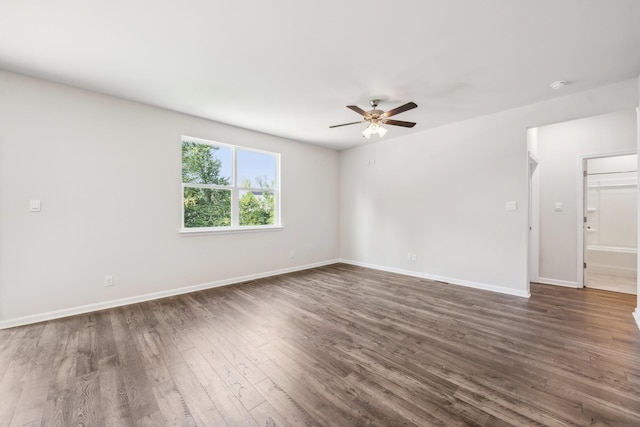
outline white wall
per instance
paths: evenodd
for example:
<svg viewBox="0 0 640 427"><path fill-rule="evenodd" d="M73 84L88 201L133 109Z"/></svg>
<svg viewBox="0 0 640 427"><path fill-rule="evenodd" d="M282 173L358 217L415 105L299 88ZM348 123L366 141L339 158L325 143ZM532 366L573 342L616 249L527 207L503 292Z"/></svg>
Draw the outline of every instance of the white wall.
<svg viewBox="0 0 640 427"><path fill-rule="evenodd" d="M624 155L608 157L592 158L587 160L589 175L596 174L601 174L611 172L637 171L637 165L638 159L637 154L630 154L628 155ZM626 122L629 123L633 126L635 122L635 110L628 110L632 118ZM601 181L605 182L615 178L616 175L606 177ZM594 176L592 180L597 181L597 176ZM625 178L629 178L626 175Z"/></svg>
<svg viewBox="0 0 640 427"><path fill-rule="evenodd" d="M638 220L637 209L637 172L613 173L600 173L592 176L592 169L588 169L589 173L587 180L587 192L585 200L587 223L590 228L586 234L586 242L587 248L594 245L598 246L617 247L632 250L637 250L637 224ZM591 168L591 161L587 161L587 167ZM634 164L637 162L635 155L633 155Z"/></svg>
<svg viewBox="0 0 640 427"><path fill-rule="evenodd" d="M340 166L341 257L352 262L521 295L528 293L526 269L527 261L527 128L633 107L637 104L636 79L572 95L397 138L387 139L342 152ZM517 201L518 211L505 211L506 201ZM417 263L406 260L408 252L417 254ZM392 136L394 129L390 129L388 136Z"/></svg>
<svg viewBox="0 0 640 427"><path fill-rule="evenodd" d="M6 72L0 72L0 325L14 323L18 318L184 287L334 260L339 256L338 200L338 152L249 131L145 105ZM282 153L282 217L284 229L280 231L183 237L179 235L181 208L180 138L181 134ZM29 199L41 199L41 213L29 213ZM114 274L115 286L107 288L102 285L105 274ZM288 258L290 250L295 250L295 259Z"/></svg>
<svg viewBox="0 0 640 427"><path fill-rule="evenodd" d="M621 111L540 127L538 131L538 149L540 181L540 263L539 280L544 283L563 283L567 285L578 286L577 268L578 264L578 190L579 156L635 150L637 137L635 112L632 107ZM562 203L562 212L555 211L555 202Z"/></svg>

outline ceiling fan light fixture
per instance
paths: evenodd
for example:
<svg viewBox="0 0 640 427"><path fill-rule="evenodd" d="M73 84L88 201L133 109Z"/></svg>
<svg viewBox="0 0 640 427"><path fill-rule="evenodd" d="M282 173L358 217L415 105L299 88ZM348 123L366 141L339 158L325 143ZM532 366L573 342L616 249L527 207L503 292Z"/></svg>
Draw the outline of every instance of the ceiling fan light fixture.
<svg viewBox="0 0 640 427"><path fill-rule="evenodd" d="M382 137L387 133L387 129L382 127L381 124L405 127L410 128L414 127L417 123L413 122L390 119L389 118L403 112L416 108L417 104L413 102L409 102L386 112L377 109L379 99L370 100L370 104L373 109L368 112L355 105L349 105L346 107L362 116L363 120L357 122L345 123L328 127L334 128L368 122L367 126L362 132L363 137L370 139L373 134Z"/></svg>
<svg viewBox="0 0 640 427"><path fill-rule="evenodd" d="M383 137L387 132L387 129L386 129L381 126L376 122L371 122L365 129L362 133L362 134L365 138L370 139L371 135L379 135L379 137Z"/></svg>

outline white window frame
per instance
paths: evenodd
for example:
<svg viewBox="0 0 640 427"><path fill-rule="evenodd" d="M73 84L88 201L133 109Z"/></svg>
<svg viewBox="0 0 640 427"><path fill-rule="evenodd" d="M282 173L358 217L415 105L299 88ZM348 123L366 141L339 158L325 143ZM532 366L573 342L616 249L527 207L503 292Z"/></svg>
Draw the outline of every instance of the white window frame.
<svg viewBox="0 0 640 427"><path fill-rule="evenodd" d="M181 193L180 197L181 203L181 221L180 234L185 236L207 234L267 231L282 230L281 213L281 196L280 153L272 152L193 137L182 135L180 141L180 169ZM195 184L182 182L182 145L183 141L194 143L227 148L231 150L231 182L229 186L214 184ZM185 187L195 188L218 189L226 190L231 192L231 226L217 227L197 227L185 228L184 223L184 191ZM273 156L276 164L275 178L276 182L273 189L269 189L249 187L239 187L237 180L237 150L248 151ZM274 224L266 225L259 225L241 226L239 222L239 204L241 191L249 191L272 192L274 196Z"/></svg>

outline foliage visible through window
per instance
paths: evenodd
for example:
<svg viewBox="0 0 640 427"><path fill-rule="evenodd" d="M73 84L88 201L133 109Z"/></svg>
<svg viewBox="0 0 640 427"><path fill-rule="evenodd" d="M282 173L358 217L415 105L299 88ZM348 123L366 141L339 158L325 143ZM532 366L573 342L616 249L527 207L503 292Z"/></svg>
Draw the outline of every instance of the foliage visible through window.
<svg viewBox="0 0 640 427"><path fill-rule="evenodd" d="M212 228L279 225L278 210L279 185L278 180L279 155L272 153L252 150L190 138L183 138L182 143L183 228Z"/></svg>

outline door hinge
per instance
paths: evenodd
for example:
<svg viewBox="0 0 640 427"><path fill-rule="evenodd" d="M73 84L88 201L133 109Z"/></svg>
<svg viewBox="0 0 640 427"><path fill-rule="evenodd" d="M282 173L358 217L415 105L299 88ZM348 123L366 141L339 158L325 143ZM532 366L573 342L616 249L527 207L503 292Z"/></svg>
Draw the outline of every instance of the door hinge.
<svg viewBox="0 0 640 427"><path fill-rule="evenodd" d="M587 217L583 217L583 222L586 223L587 221Z"/></svg>
<svg viewBox="0 0 640 427"><path fill-rule="evenodd" d="M583 172L583 176L586 177L587 177L587 170L584 170Z"/></svg>
<svg viewBox="0 0 640 427"><path fill-rule="evenodd" d="M586 269L587 267L587 263L585 263L587 262L583 263L583 268Z"/></svg>

